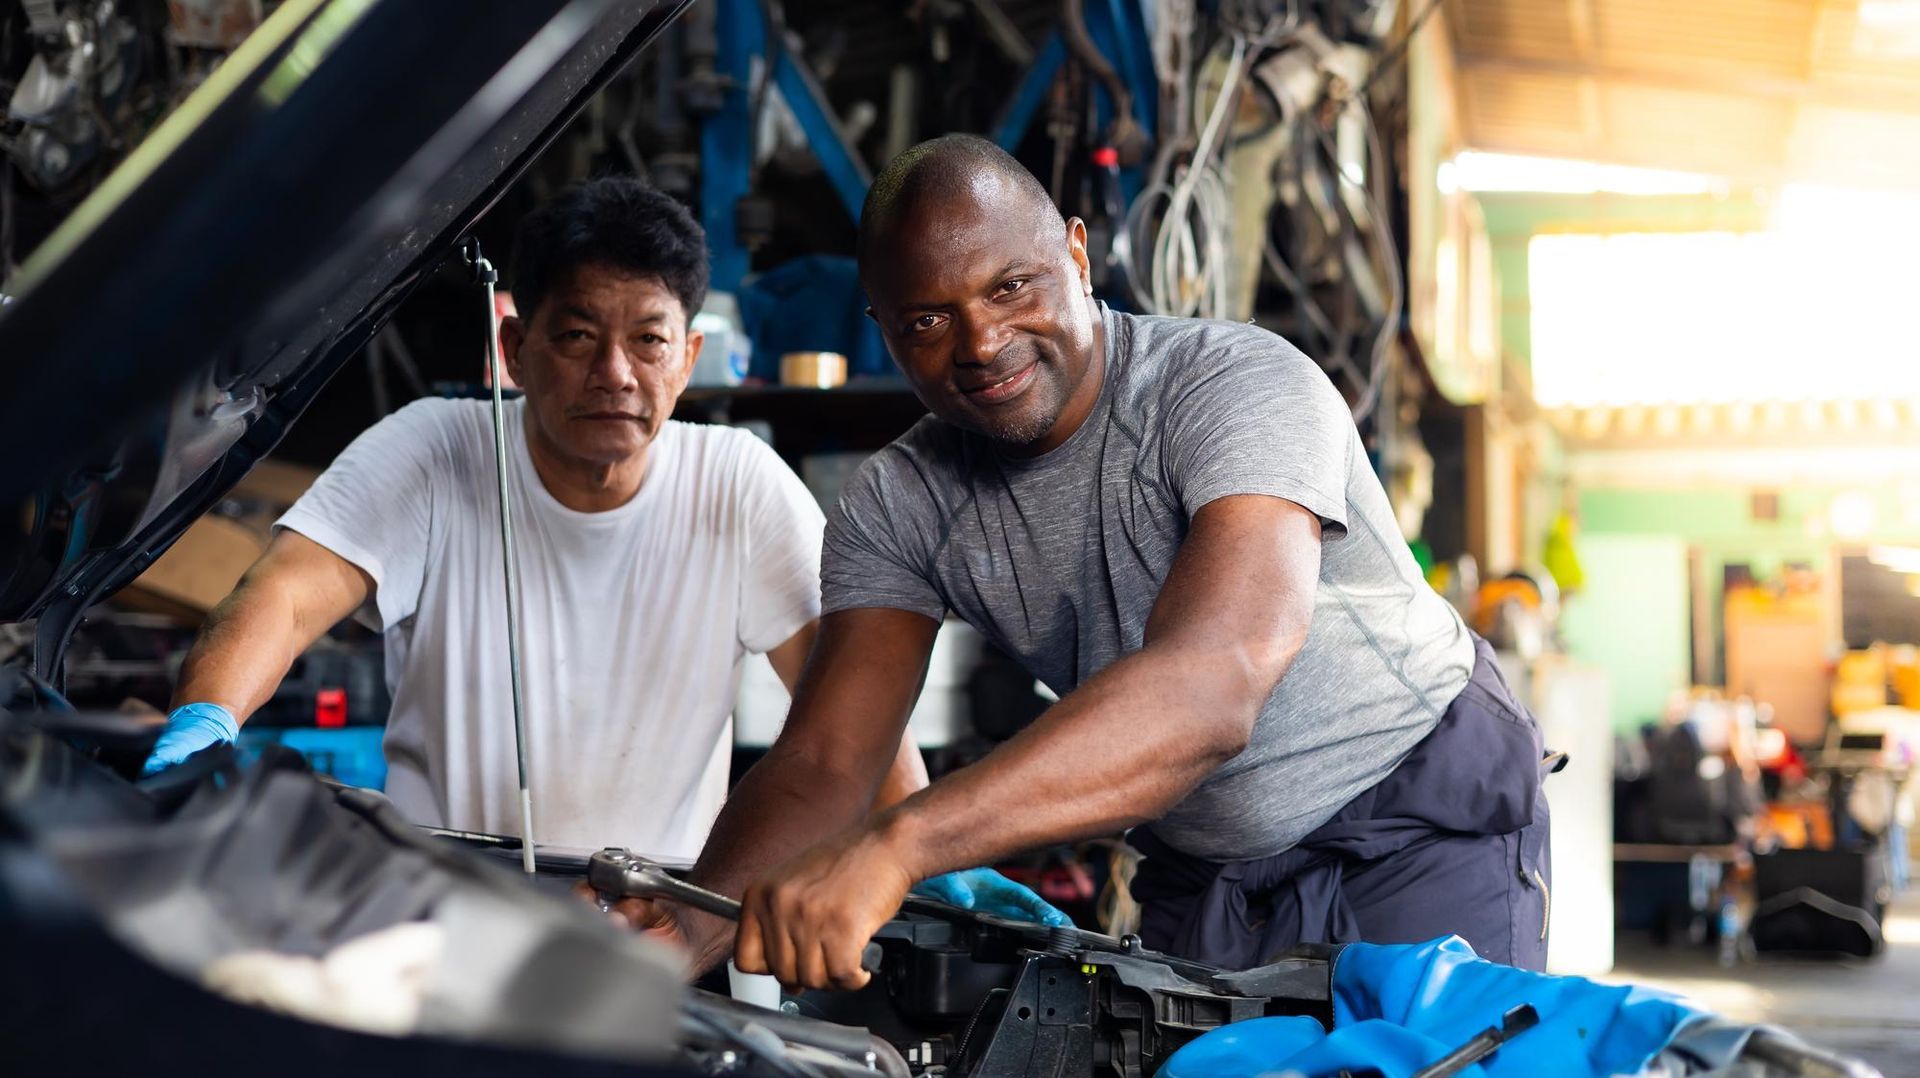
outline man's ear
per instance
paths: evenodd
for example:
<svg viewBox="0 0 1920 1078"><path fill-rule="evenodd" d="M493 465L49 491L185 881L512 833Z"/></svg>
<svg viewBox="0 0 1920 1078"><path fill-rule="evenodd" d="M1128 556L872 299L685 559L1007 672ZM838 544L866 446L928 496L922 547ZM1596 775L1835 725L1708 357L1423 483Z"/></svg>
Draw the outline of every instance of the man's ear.
<svg viewBox="0 0 1920 1078"><path fill-rule="evenodd" d="M696 329L689 328L686 338L686 347L683 368L680 374L680 385L683 389L689 382L703 348L705 340L704 332Z"/></svg>
<svg viewBox="0 0 1920 1078"><path fill-rule="evenodd" d="M519 316L510 315L503 318L500 325L500 342L503 362L509 376L516 385L526 385L521 364L521 347L526 338L527 330L526 324Z"/></svg>
<svg viewBox="0 0 1920 1078"><path fill-rule="evenodd" d="M1087 242L1086 226L1079 217L1069 217L1066 223L1066 238L1070 255L1077 268L1083 294L1091 297L1092 291L1090 272L1090 263L1086 248Z"/></svg>

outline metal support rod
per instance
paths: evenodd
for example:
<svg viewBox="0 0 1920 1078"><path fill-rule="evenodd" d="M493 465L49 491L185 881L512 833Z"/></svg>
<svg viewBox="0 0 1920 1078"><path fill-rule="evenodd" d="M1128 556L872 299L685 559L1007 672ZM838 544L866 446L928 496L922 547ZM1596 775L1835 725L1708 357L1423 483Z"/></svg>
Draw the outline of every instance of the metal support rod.
<svg viewBox="0 0 1920 1078"><path fill-rule="evenodd" d="M487 332L486 349L491 384L492 424L496 461L507 623L509 671L518 774L522 868L528 876L535 874L535 848L528 763L528 745L523 706L520 654L519 587L512 530L507 473L508 463L495 293L498 274L482 254L477 238L465 240L465 257L485 295Z"/></svg>

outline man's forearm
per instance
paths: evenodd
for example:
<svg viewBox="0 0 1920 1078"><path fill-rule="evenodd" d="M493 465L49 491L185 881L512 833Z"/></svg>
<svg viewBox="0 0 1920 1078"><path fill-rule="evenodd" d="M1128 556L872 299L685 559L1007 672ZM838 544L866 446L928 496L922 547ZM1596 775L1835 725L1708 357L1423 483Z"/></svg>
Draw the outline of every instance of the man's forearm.
<svg viewBox="0 0 1920 1078"><path fill-rule="evenodd" d="M924 758L910 729L904 733L896 756L872 803L872 812L879 812L897 804L930 784Z"/></svg>
<svg viewBox="0 0 1920 1078"><path fill-rule="evenodd" d="M1243 747L1272 684L1226 656L1147 648L1111 666L1059 702L1031 726L979 763L948 776L873 819L872 830L896 849L916 879L999 860L1036 846L1110 834L1161 816Z"/></svg>
<svg viewBox="0 0 1920 1078"><path fill-rule="evenodd" d="M295 659L310 642L291 603L278 587L244 582L212 612L184 662L172 706L195 702L218 703L242 722L269 699Z"/></svg>
<svg viewBox="0 0 1920 1078"><path fill-rule="evenodd" d="M819 759L803 748L778 741L730 794L690 877L705 887L736 897L774 866L822 838L853 825L867 816L883 783L876 777L861 778L859 771L837 762ZM696 940L697 964L704 966L718 961L732 938L732 926L704 914L689 913L689 926L706 939ZM873 766L867 775L880 776L881 767Z"/></svg>

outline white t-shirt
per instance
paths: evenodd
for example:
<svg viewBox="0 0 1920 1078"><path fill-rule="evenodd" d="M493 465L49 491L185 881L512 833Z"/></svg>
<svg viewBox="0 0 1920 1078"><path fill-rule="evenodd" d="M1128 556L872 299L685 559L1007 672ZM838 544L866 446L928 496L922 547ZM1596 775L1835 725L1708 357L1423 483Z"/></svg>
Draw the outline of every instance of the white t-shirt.
<svg viewBox="0 0 1920 1078"><path fill-rule="evenodd" d="M523 691L536 842L590 848L617 845L669 860L696 856L725 796L731 747L730 715L745 657L780 645L818 615L822 514L802 483L764 443L741 429L669 422L653 443L643 484L627 505L593 514L560 505L537 477L524 438L522 401L507 404L508 475L521 594ZM430 399L412 403L360 435L279 522L367 571L377 588L361 619L385 633L386 677L394 700L384 743L388 795L412 820L431 825L515 835L519 821L495 459L488 402Z"/></svg>

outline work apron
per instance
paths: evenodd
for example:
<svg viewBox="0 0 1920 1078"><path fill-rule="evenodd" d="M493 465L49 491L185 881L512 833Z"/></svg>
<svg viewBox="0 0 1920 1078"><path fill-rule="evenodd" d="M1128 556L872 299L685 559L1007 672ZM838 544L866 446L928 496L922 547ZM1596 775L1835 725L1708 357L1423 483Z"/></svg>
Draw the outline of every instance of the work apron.
<svg viewBox="0 0 1920 1078"><path fill-rule="evenodd" d="M1270 857L1222 863L1182 853L1143 826L1130 833L1129 842L1146 856L1132 883L1133 896L1143 904L1141 936L1148 947L1229 968L1250 968L1300 943L1416 943L1452 934L1462 936L1484 958L1528 969L1544 968L1550 907L1549 812L1541 786L1547 768L1539 725L1513 697L1486 642L1475 636L1475 663L1468 683L1434 728L1386 778L1354 799L1292 848Z"/></svg>

